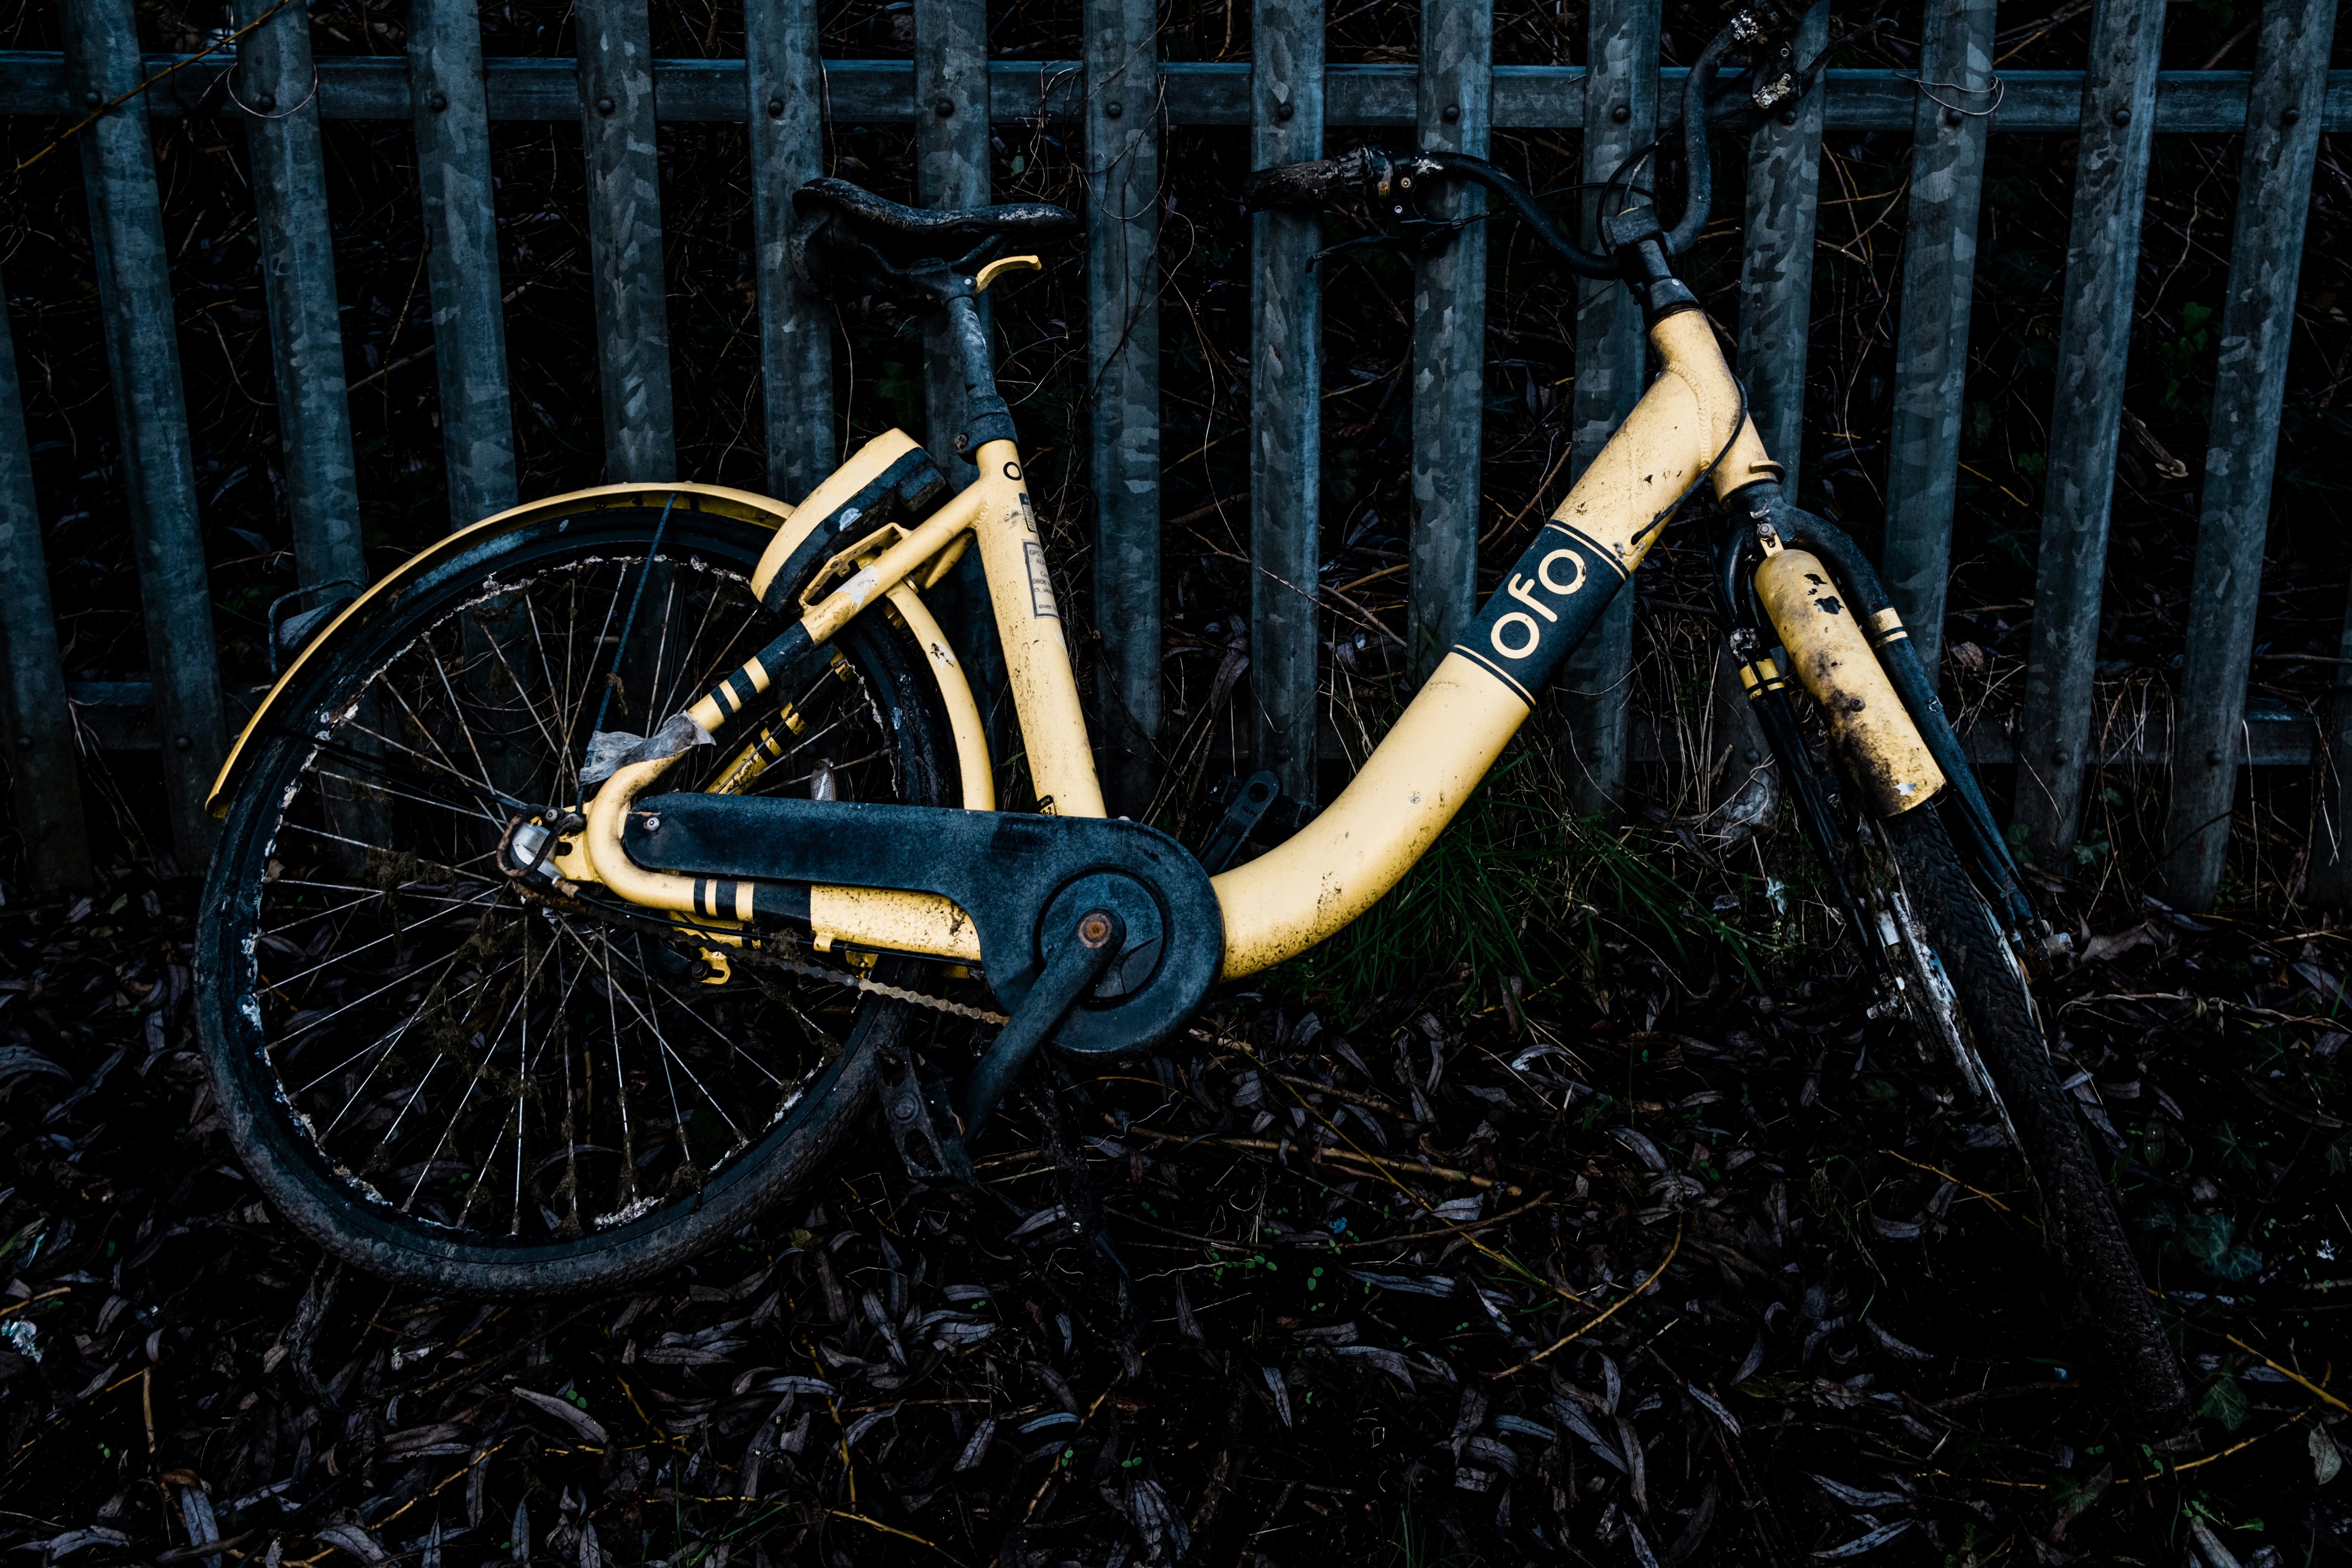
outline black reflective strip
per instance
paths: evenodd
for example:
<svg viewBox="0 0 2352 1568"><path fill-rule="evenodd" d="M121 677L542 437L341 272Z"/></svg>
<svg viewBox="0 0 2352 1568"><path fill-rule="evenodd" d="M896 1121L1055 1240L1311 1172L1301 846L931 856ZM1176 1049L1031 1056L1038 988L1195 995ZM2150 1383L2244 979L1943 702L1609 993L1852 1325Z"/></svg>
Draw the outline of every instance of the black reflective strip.
<svg viewBox="0 0 2352 1568"><path fill-rule="evenodd" d="M712 912L708 904L708 894L710 883L708 879L698 878L694 880L692 897L693 911L698 916L709 916Z"/></svg>
<svg viewBox="0 0 2352 1568"><path fill-rule="evenodd" d="M803 884L758 882L753 884L753 915L759 920L788 921L805 929L811 922L811 899L809 887Z"/></svg>
<svg viewBox="0 0 2352 1568"><path fill-rule="evenodd" d="M1539 689L1579 643L1623 584L1626 574L1612 554L1580 531L1554 519L1544 526L1484 606L1477 620L1453 650L1489 671L1531 708Z"/></svg>
<svg viewBox="0 0 2352 1568"><path fill-rule="evenodd" d="M814 645L804 626L796 623L777 637L756 656L758 662L768 676L772 686L793 676L798 662L808 656Z"/></svg>
<svg viewBox="0 0 2352 1568"><path fill-rule="evenodd" d="M741 705L735 698L730 689L733 677L711 689L710 697L714 703L721 709L723 716L730 718L740 710Z"/></svg>
<svg viewBox="0 0 2352 1568"><path fill-rule="evenodd" d="M739 884L733 879L717 881L714 885L714 891L710 914L719 918L733 919L736 913Z"/></svg>
<svg viewBox="0 0 2352 1568"><path fill-rule="evenodd" d="M760 689L746 669L740 668L728 676L722 685L731 690L736 700L735 706L738 710L748 706L759 694Z"/></svg>

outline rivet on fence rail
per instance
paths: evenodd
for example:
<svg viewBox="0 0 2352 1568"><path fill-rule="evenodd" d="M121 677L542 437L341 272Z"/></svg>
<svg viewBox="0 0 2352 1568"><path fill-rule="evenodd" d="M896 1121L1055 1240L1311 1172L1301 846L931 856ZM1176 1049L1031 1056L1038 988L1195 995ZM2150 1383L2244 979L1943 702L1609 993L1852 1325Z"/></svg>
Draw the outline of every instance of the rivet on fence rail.
<svg viewBox="0 0 2352 1568"><path fill-rule="evenodd" d="M152 683L152 698L173 847L182 869L200 872L207 862L217 827L203 805L226 749L225 721L177 340L177 328L145 98L133 96L93 123L79 139L109 368L120 432ZM131 0L79 0L63 7L68 80L77 94L97 93L102 104L130 93L142 79Z"/></svg>
<svg viewBox="0 0 2352 1568"><path fill-rule="evenodd" d="M818 51L818 20L813 0L746 0L746 111L752 164L753 217L770 488L777 498L796 503L832 469L840 453L834 425L831 309L803 291L790 270L787 247L794 216L790 198L798 186L824 173L823 74Z"/></svg>
<svg viewBox="0 0 2352 1568"><path fill-rule="evenodd" d="M1985 139L1996 97L1991 64L1994 0L1928 0L1914 113L1914 145L1896 348L1882 571L1890 595L1931 673L1939 666Z"/></svg>
<svg viewBox="0 0 2352 1568"><path fill-rule="evenodd" d="M2336 15L2333 0L2269 0L2263 11L2242 157L2238 212L2224 307L2173 749L2172 787L2165 829L2164 896L2178 908L2210 909L2223 869L2238 766L2247 759L2242 720L2290 344L2295 323L2296 286L2318 146L2321 99ZM2339 843L2315 845L2310 881L2315 896L2340 899L2347 886Z"/></svg>
<svg viewBox="0 0 2352 1568"><path fill-rule="evenodd" d="M475 0L415 0L407 41L410 94L417 143L417 164L426 234L428 279L451 528L457 530L517 503L517 479L507 368L485 74Z"/></svg>
<svg viewBox="0 0 2352 1568"><path fill-rule="evenodd" d="M1310 804L1315 798L1319 699L1318 693L1321 278L1307 273L1307 263L1320 244L1320 216L1312 213L1268 212L1252 218L1251 469L1250 692L1256 765L1276 772L1284 793ZM1324 156L1323 0L1254 0L1251 83L1253 169Z"/></svg>
<svg viewBox="0 0 2352 1568"><path fill-rule="evenodd" d="M2092 689L2142 216L2153 130L2157 68L2164 30L2164 9L2128 0L2106 0L2093 14L2089 69L2084 83L2074 209L2064 280L2030 657L2020 719L2015 815L2028 828L2034 854L2047 858L2066 852L2075 841L2092 718Z"/></svg>
<svg viewBox="0 0 2352 1568"><path fill-rule="evenodd" d="M1158 228L1160 152L1153 0L1087 0L1085 11L1087 280L1091 427L1090 479L1097 513L1094 617L1103 637L1103 679L1097 709L1106 796L1113 812L1142 816L1155 783L1154 747L1161 708L1160 446Z"/></svg>
<svg viewBox="0 0 2352 1568"><path fill-rule="evenodd" d="M1629 706L1632 622L1636 594L1621 593L1567 663L1560 688L1570 751L1569 783L1572 808L1580 814L1615 810L1622 801L1630 753ZM1659 0L1594 0L1587 24L1591 67L1585 84L1583 181L1607 181L1630 154L1654 139L1659 116ZM1628 289L1614 281L1579 280L1575 384L1571 406L1571 479L1583 472L1637 401L1643 386L1646 353L1640 309ZM1580 195L1579 211L1596 214L1599 202ZM1593 247L1598 237L1588 225L1582 242Z"/></svg>

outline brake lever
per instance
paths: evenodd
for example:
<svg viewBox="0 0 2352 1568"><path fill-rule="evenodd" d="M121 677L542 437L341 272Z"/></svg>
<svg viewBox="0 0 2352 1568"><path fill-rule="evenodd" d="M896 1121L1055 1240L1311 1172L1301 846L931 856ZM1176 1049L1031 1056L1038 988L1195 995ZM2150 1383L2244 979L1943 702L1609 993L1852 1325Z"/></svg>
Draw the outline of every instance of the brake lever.
<svg viewBox="0 0 2352 1568"><path fill-rule="evenodd" d="M1441 166L1423 157L1396 157L1379 149L1382 176L1378 187L1363 190L1360 217L1370 231L1317 251L1307 258L1304 270L1311 274L1325 258L1352 250L1370 248L1391 249L1418 257L1431 254L1446 240L1473 223L1496 216L1492 209L1454 219L1433 219L1423 214L1414 179L1443 172ZM1394 226L1383 221L1380 209L1385 205Z"/></svg>

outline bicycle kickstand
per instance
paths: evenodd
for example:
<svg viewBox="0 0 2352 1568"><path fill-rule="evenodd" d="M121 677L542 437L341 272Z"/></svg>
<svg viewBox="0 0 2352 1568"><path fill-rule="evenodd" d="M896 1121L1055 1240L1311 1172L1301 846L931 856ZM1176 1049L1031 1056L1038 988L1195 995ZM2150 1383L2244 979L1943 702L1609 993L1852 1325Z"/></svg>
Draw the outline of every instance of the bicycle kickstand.
<svg viewBox="0 0 2352 1568"><path fill-rule="evenodd" d="M1123 950L1124 921L1114 911L1096 910L1080 916L1064 940L1050 950L1045 968L972 1071L946 1104L917 1078L909 1056L896 1049L884 1058L886 1116L894 1143L911 1173L921 1180L950 1179L969 1187L976 1183L965 1149L1021 1070L1069 1010Z"/></svg>

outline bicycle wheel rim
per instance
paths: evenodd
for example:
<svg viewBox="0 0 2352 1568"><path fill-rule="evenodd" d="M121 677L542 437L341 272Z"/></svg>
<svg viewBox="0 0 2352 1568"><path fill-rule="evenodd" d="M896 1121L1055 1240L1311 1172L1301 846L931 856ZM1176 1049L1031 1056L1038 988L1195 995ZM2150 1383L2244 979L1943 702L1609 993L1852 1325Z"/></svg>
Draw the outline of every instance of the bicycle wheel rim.
<svg viewBox="0 0 2352 1568"><path fill-rule="evenodd" d="M463 816L447 799L420 803L418 746L384 790L352 784L351 742L362 734L382 760L436 728L399 678L438 658L432 676L454 705L472 676L519 692L503 741L515 744L534 683L499 668L477 623L485 604L511 619L517 597L560 580L592 603L605 639L648 574L695 614L655 613L653 626L744 626L751 622L747 576L765 532L726 519L635 512L540 520L430 573L372 623L351 628L290 710L301 719L268 741L233 813L206 905L206 1040L226 1121L256 1176L301 1229L371 1271L436 1287L499 1296L608 1287L670 1262L740 1226L807 1173L854 1124L870 1087L872 1047L904 1028L904 1007L828 986L835 1028L755 981L709 989L662 963L658 924L630 913L593 921L524 901L485 868L484 847L499 826L485 799L528 770L497 771L478 756L466 857L452 853L432 867L408 837L384 859L367 834L341 833L343 878L288 877L297 839L337 837L301 815L336 791L377 811ZM880 623L852 627L815 693L796 693L818 746L860 724L889 752L828 757L797 735L786 758L824 762L824 769L771 768L763 787L856 798L938 799L937 736L919 689ZM343 975L342 1014L310 1022L309 1034L341 1033L324 1075L299 1058L310 1047L288 1033L303 1011L288 983L320 984L280 949L289 882L340 881L302 896L382 907L387 930L367 936L375 953L418 949L380 1003ZM515 788L517 801L561 789L592 719L607 655L554 657L541 630L547 679L539 789ZM420 1100L442 1075L445 1147L419 1152L408 1110L383 1103L355 1121L352 1074L422 1044ZM642 692L607 721L649 730L748 651L746 632L652 664ZM658 1108L622 1128L610 1106L663 1073ZM677 769L687 788L721 766L726 746L699 750ZM572 1048L592 1035L583 997L604 1010L607 1063ZM562 1129L562 1168L548 1164L529 1142L534 1122ZM451 656L451 640L471 629L478 657L471 667ZM609 1094L601 1129L592 1091L602 1065ZM646 534L665 530L654 573L645 572ZM488 1087L518 1100L500 1124ZM344 783L326 784L320 759L343 766ZM319 1103L322 1080L341 1092L340 1106ZM481 938L498 924L509 952ZM318 907L309 921L351 920Z"/></svg>

